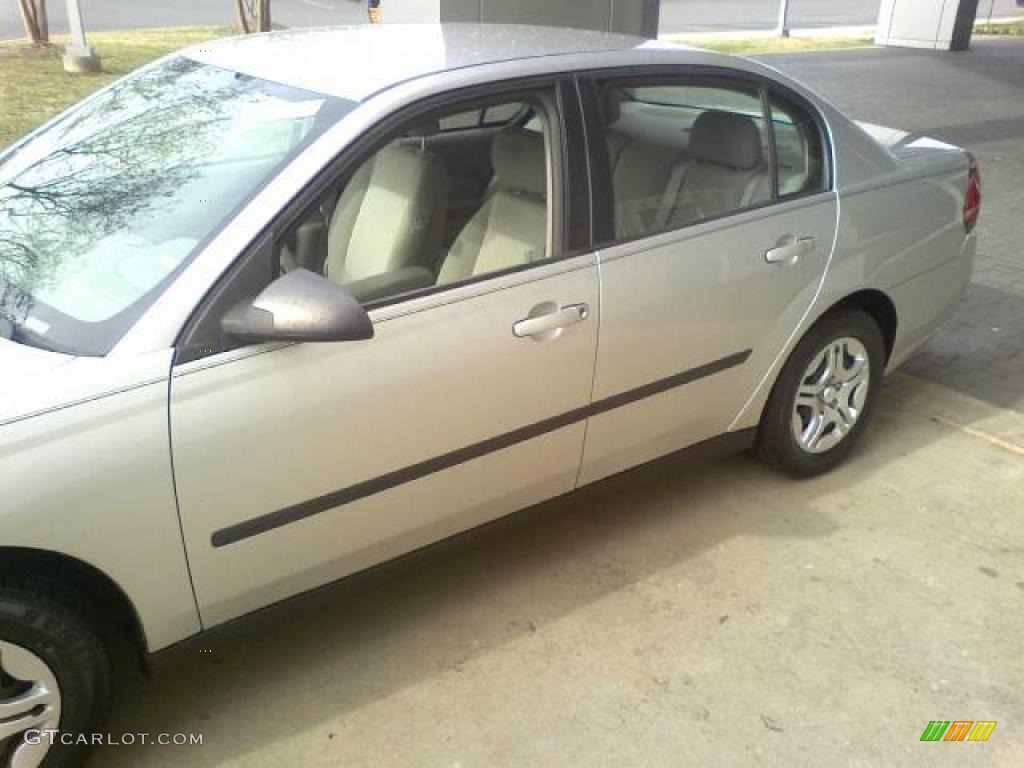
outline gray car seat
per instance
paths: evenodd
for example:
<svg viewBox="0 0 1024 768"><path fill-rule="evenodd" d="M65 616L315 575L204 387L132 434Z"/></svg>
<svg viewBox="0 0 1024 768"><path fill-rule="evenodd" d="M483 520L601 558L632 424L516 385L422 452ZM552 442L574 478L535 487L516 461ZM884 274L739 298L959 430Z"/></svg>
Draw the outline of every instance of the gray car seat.
<svg viewBox="0 0 1024 768"><path fill-rule="evenodd" d="M438 283L445 284L542 259L546 254L547 222L547 167L544 135L520 128L507 128L496 134L492 144L493 184L486 201L457 236L441 268Z"/></svg>
<svg viewBox="0 0 1024 768"><path fill-rule="evenodd" d="M330 219L324 275L336 283L345 284L412 266L434 264L440 250L448 201L448 178L444 161L418 143L399 141L383 148L360 167L343 190Z"/></svg>
<svg viewBox="0 0 1024 768"><path fill-rule="evenodd" d="M666 196L674 199L668 219L669 226L677 226L729 213L770 199L771 176L763 155L760 133L754 120L746 115L721 111L707 111L698 116L691 128L686 166L675 170Z"/></svg>

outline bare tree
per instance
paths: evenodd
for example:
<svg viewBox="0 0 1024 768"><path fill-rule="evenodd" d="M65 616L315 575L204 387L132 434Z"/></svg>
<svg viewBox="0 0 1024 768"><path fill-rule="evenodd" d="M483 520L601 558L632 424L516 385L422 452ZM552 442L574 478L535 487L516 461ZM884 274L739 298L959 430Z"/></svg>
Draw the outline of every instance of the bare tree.
<svg viewBox="0 0 1024 768"><path fill-rule="evenodd" d="M240 30L246 34L257 32L266 32L271 30L270 0L235 0L236 13Z"/></svg>
<svg viewBox="0 0 1024 768"><path fill-rule="evenodd" d="M49 42L48 20L46 6L46 0L18 0L18 5L27 36L33 44L44 44Z"/></svg>

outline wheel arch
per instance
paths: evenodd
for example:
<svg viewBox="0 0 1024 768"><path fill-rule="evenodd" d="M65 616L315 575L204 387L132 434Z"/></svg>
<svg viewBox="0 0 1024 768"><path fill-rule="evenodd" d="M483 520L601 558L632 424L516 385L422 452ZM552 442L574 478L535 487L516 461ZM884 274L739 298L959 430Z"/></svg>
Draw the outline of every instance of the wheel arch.
<svg viewBox="0 0 1024 768"><path fill-rule="evenodd" d="M846 309L858 309L868 314L877 324L883 336L887 367L892 358L896 343L899 318L894 302L885 292L874 288L865 288L836 299L820 312L812 313L799 334L795 335L787 349L777 359L770 374L736 416L729 427L730 431L760 425L764 409L792 352L800 341L818 323L831 314Z"/></svg>
<svg viewBox="0 0 1024 768"><path fill-rule="evenodd" d="M837 311L845 309L859 309L865 312L874 319L882 334L885 343L886 365L891 360L894 349L899 321L898 314L894 303L888 295L877 289L863 289L848 295L835 303L822 313L818 320Z"/></svg>
<svg viewBox="0 0 1024 768"><path fill-rule="evenodd" d="M141 619L132 601L119 585L101 570L75 557L54 551L22 547L2 546L0 550L0 576L10 575L37 579L73 599L85 601L86 610L81 618L88 622L101 625L94 627L108 647L113 640L128 641L141 661L146 656L147 640Z"/></svg>

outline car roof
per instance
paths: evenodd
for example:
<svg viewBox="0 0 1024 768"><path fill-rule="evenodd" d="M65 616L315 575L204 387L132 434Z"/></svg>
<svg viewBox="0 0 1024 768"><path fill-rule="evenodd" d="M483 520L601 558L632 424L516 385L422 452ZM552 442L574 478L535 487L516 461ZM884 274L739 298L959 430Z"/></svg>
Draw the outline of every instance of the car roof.
<svg viewBox="0 0 1024 768"><path fill-rule="evenodd" d="M385 24L291 30L223 39L184 50L184 56L206 63L264 79L357 101L397 84L429 75L491 64L573 55L600 58L601 54L655 48L679 48L632 36L596 31L525 25L448 23L442 24Z"/></svg>

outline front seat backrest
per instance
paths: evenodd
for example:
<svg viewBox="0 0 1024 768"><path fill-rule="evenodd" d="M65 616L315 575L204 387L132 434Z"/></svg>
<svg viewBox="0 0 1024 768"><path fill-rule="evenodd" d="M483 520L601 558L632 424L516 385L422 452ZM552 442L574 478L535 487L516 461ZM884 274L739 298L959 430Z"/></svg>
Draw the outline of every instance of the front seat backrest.
<svg viewBox="0 0 1024 768"><path fill-rule="evenodd" d="M489 197L456 238L442 266L438 282L445 284L545 258L547 231L547 167L544 135L520 128L508 128L496 134L492 144L492 162L495 177Z"/></svg>
<svg viewBox="0 0 1024 768"><path fill-rule="evenodd" d="M702 113L695 121L691 129L688 150L690 162L683 180L679 206L672 216L673 223L687 223L694 220L710 218L747 207L770 198L770 175L763 158L760 133L754 120L746 115L713 110Z"/></svg>
<svg viewBox="0 0 1024 768"><path fill-rule="evenodd" d="M441 246L448 195L448 180L445 164L439 156L418 146L392 144L383 148L359 168L341 194L330 221L324 274L335 283L344 284L411 266L434 264Z"/></svg>

